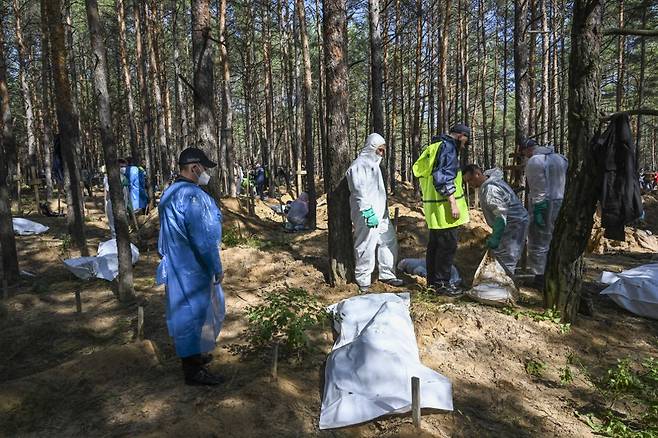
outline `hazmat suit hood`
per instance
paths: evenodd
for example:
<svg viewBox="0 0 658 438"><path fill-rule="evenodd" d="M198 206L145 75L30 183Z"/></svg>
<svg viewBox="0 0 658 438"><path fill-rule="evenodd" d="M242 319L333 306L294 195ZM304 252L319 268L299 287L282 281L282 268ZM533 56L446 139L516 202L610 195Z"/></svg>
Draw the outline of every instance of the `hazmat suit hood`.
<svg viewBox="0 0 658 438"><path fill-rule="evenodd" d="M546 146L539 146L535 147L533 151L533 155L547 155L551 154L555 152L554 147L549 145L544 145Z"/></svg>
<svg viewBox="0 0 658 438"><path fill-rule="evenodd" d="M377 148L385 143L384 137L376 133L371 133L366 140L364 146L359 155L353 162L347 171L346 176L350 192L350 200L353 222L361 221L360 216L360 212L372 207L379 219L382 218L387 211L386 204L386 192L381 172L380 165L382 158L376 152Z"/></svg>
<svg viewBox="0 0 658 438"><path fill-rule="evenodd" d="M503 180L504 176L503 172L501 169L497 168L493 168L484 171L483 174L488 177L487 181Z"/></svg>
<svg viewBox="0 0 658 438"><path fill-rule="evenodd" d="M378 166L382 159L382 157L376 153L378 147L385 144L385 140L381 135L376 133L371 133L367 138L365 142L364 146L359 155L359 158L375 161Z"/></svg>

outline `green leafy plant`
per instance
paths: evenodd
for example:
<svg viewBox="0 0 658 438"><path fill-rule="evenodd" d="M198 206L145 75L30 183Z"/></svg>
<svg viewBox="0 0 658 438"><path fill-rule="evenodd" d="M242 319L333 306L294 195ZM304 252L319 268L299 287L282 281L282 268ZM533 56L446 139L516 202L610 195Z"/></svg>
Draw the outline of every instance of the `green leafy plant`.
<svg viewBox="0 0 658 438"><path fill-rule="evenodd" d="M543 312L539 312L531 310L521 311L512 307L506 307L501 310L505 314L512 316L517 320L521 317L527 317L535 321L546 321L551 322L557 325L563 335L564 334L569 333L571 327L570 323L561 323L561 316L559 311L554 309L547 309Z"/></svg>
<svg viewBox="0 0 658 438"><path fill-rule="evenodd" d="M573 375L570 367L568 364L564 366L566 367L560 369L560 381L563 386L567 386L573 382Z"/></svg>
<svg viewBox="0 0 658 438"><path fill-rule="evenodd" d="M546 364L540 361L535 360L531 358L526 359L525 365L525 369L528 374L535 377L540 378L545 370L546 368Z"/></svg>
<svg viewBox="0 0 658 438"><path fill-rule="evenodd" d="M610 401L610 405L598 413L592 413L585 415L576 415L590 427L594 433L611 437L634 438L653 438L658 437L658 361L654 358L650 357L641 362L629 358L619 359L616 364L607 370L602 378L598 379L595 383L603 398ZM614 405L622 399L627 406L635 407L624 415L614 410Z"/></svg>
<svg viewBox="0 0 658 438"><path fill-rule="evenodd" d="M69 234L62 234L60 237L61 242L59 252L61 257L66 256L68 257L70 254L70 250L72 246L72 236Z"/></svg>
<svg viewBox="0 0 658 438"><path fill-rule="evenodd" d="M251 346L256 349L268 346L275 342L285 345L290 353L300 354L310 349L307 331L311 328L326 320L328 315L323 305L312 295L304 289L298 288L289 288L268 293L265 297L264 303L256 306L247 306L246 311L249 324L247 335Z"/></svg>
<svg viewBox="0 0 658 438"><path fill-rule="evenodd" d="M227 227L223 229L222 242L226 247L231 247L244 246L262 250L275 249L284 249L289 248L289 244L286 242L278 240L263 240L258 238L252 234L243 234L239 227Z"/></svg>

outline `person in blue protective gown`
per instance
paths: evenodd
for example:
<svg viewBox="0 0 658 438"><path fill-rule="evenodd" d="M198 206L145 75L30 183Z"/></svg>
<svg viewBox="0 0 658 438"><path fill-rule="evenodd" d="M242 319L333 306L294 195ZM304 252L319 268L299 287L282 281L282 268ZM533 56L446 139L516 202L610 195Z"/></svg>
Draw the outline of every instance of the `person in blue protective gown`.
<svg viewBox="0 0 658 438"><path fill-rule="evenodd" d="M129 181L129 187L130 199L132 210L136 213L145 209L148 203L148 197L146 189L146 177L145 170L140 166L134 163L132 157L127 158L128 164L126 171L126 175Z"/></svg>
<svg viewBox="0 0 658 438"><path fill-rule="evenodd" d="M224 318L224 297L222 287L223 271L219 253L222 234L222 215L214 200L198 186L206 185L211 177L205 170L217 166L199 148L186 148L179 156L180 175L164 193L159 204L160 230L158 248L162 259L157 269L157 282L166 286L166 317L169 334L173 339L177 355L181 358L185 382L189 385L219 385L224 379L209 372L206 365L213 359L209 352L214 349Z"/></svg>

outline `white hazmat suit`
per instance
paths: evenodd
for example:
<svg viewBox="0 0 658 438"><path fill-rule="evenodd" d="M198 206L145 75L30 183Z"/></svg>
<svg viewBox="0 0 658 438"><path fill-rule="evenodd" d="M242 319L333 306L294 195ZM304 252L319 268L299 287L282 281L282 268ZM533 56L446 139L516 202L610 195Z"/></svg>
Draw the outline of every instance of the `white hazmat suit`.
<svg viewBox="0 0 658 438"><path fill-rule="evenodd" d="M363 150L347 171L346 176L350 191L350 199L351 217L354 228L354 239L356 266L355 265L356 282L361 287L368 287L371 282L371 275L378 260L379 280L391 280L396 278L394 269L397 257L398 245L394 228L389 219L386 192L380 168L381 157L376 152L378 147L386 143L380 134L372 133L367 138ZM378 220L378 225L374 227L369 227L361 212L373 210Z"/></svg>
<svg viewBox="0 0 658 438"><path fill-rule="evenodd" d="M502 170L496 168L484 171L484 175L488 177L479 189L480 203L487 223L493 227L498 218L502 218L506 224L498 247L492 250L499 262L504 265L513 274L523 251L528 228L528 213L510 186L505 182Z"/></svg>
<svg viewBox="0 0 658 438"><path fill-rule="evenodd" d="M555 152L553 147L534 147L533 156L528 159L526 166L526 175L529 191L529 205L530 223L528 235L528 269L537 276L544 274L555 222L563 200L568 162L564 156ZM542 215L544 224L538 224L536 218L536 206L543 203L546 207Z"/></svg>

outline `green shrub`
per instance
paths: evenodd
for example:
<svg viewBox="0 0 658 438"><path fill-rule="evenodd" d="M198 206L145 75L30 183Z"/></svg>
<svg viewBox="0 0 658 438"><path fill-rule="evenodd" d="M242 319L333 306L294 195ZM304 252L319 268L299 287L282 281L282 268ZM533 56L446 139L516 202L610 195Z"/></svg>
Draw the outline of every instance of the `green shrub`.
<svg viewBox="0 0 658 438"><path fill-rule="evenodd" d="M248 306L246 310L249 326L247 332L249 342L254 349L266 347L276 342L283 344L287 349L289 353L296 353L300 354L310 349L307 331L327 319L327 313L323 305L313 296L303 289L299 288L288 288L266 294L263 305Z"/></svg>

